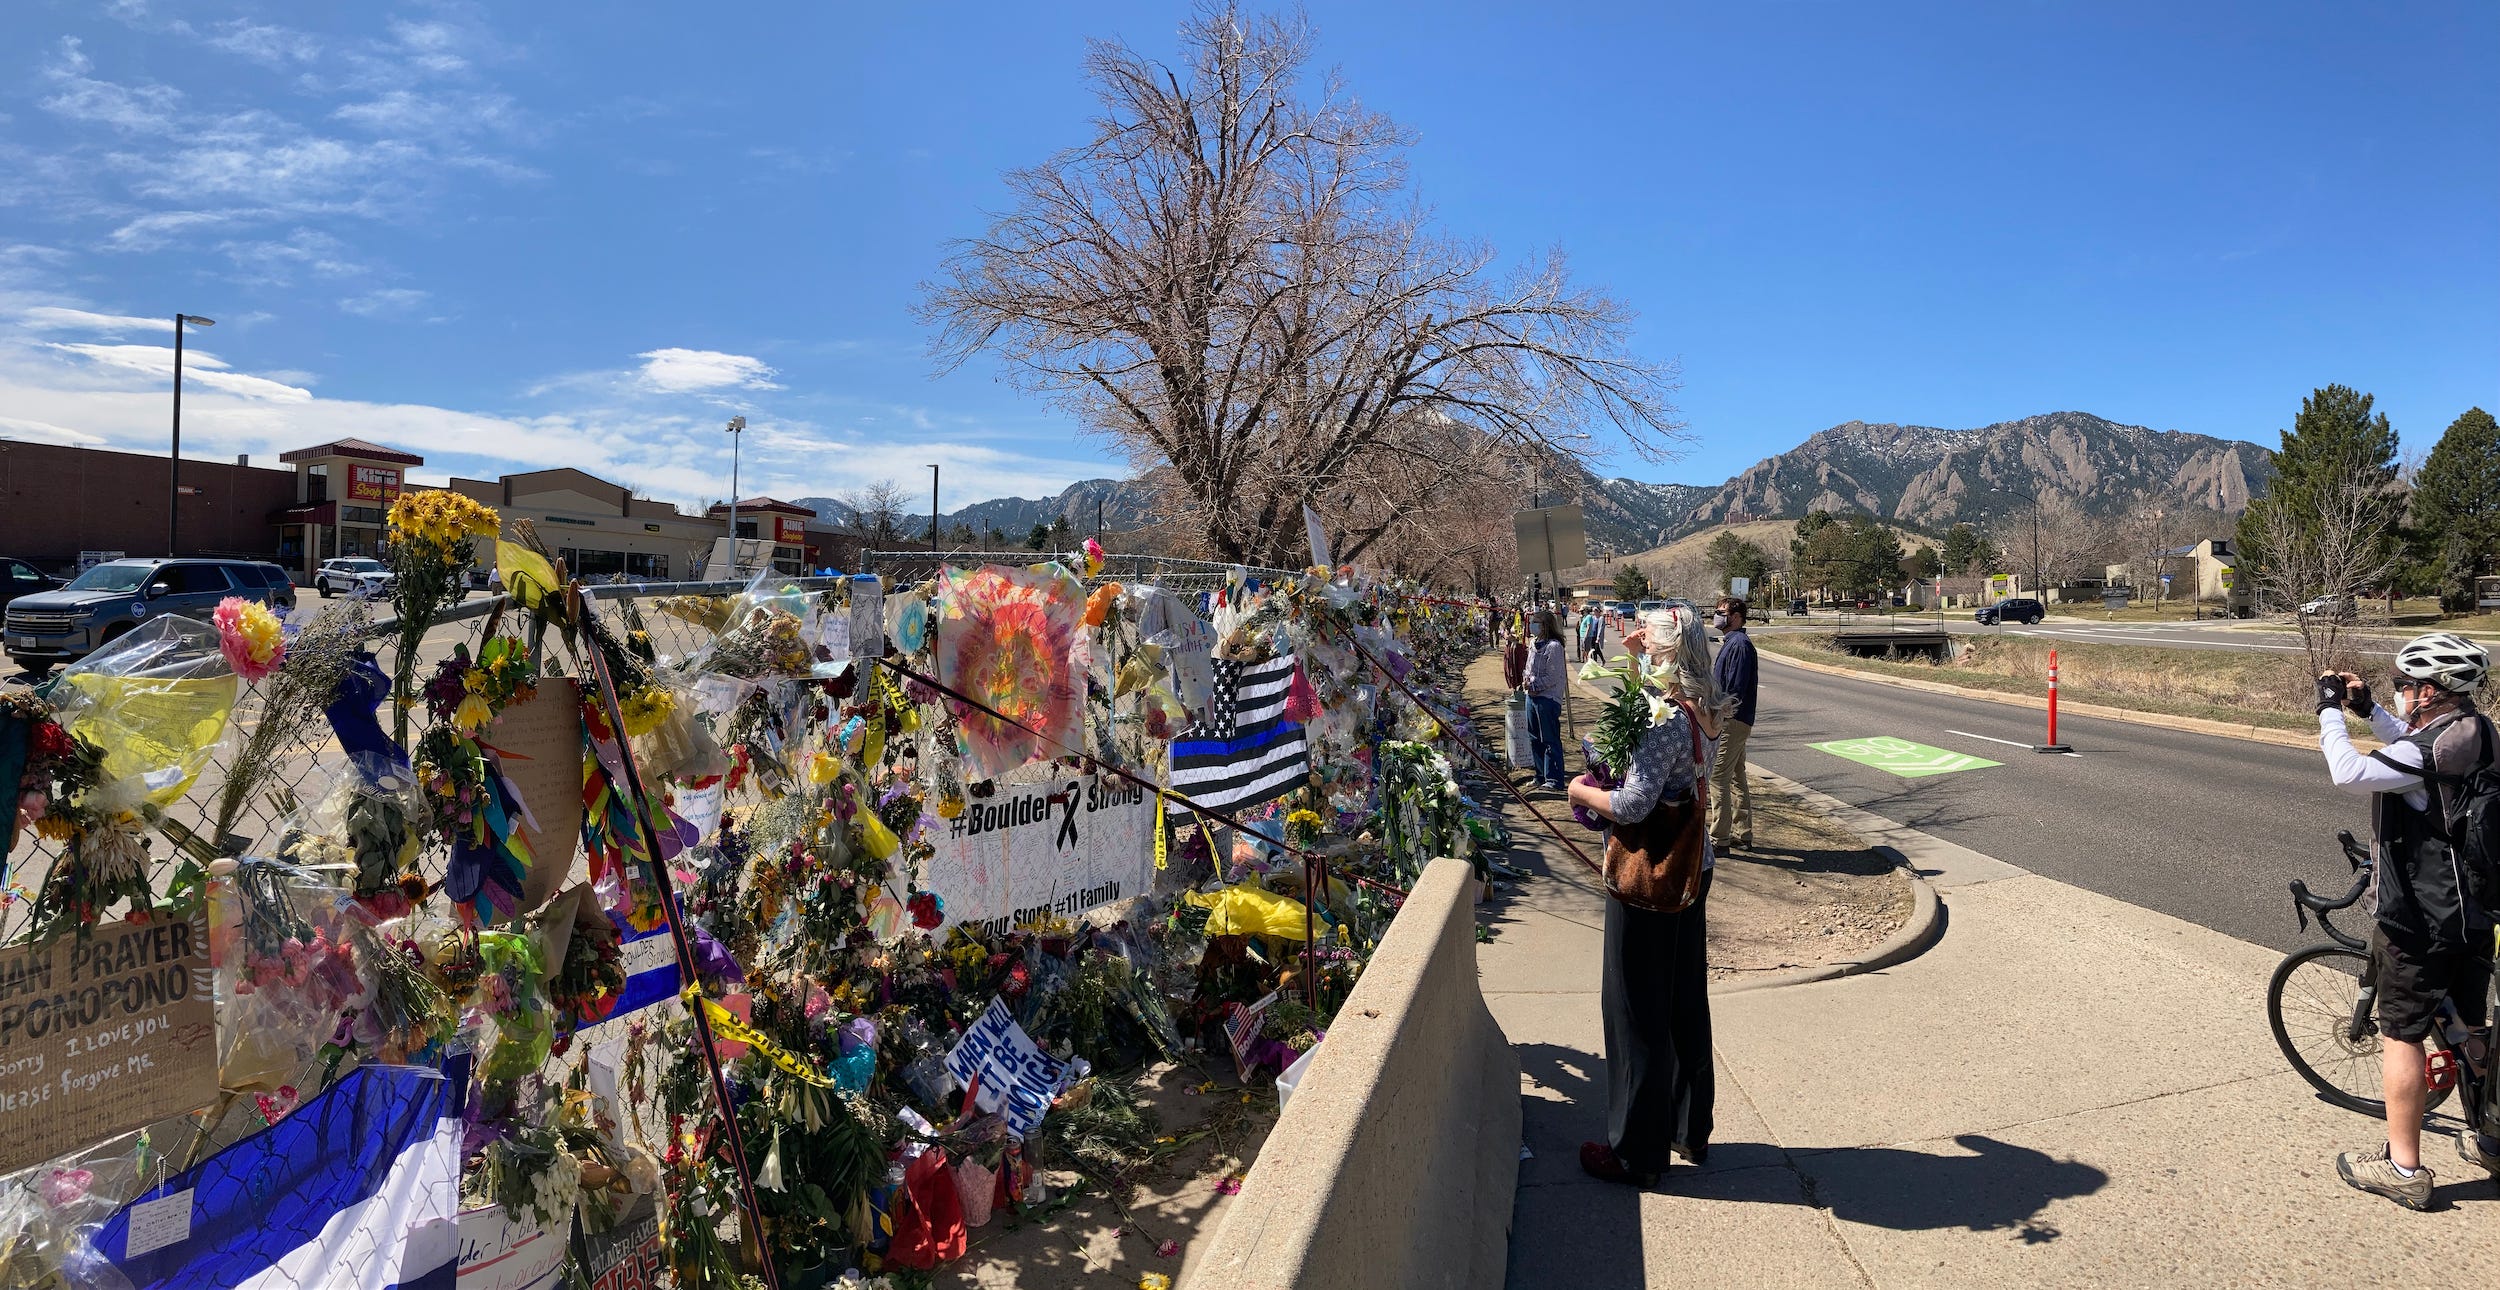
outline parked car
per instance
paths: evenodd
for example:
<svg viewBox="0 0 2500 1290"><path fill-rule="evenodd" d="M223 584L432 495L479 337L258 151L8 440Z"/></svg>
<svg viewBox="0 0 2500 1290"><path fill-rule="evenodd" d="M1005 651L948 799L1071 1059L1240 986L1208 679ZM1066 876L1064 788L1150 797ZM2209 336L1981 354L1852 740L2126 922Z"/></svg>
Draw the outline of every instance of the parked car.
<svg viewBox="0 0 2500 1290"><path fill-rule="evenodd" d="M59 665L74 662L138 626L149 617L176 614L206 621L220 601L230 595L274 605L278 596L256 563L244 560L187 558L179 559L122 559L96 564L60 589L21 596L6 608L3 632L7 656L38 677Z"/></svg>
<svg viewBox="0 0 2500 1290"><path fill-rule="evenodd" d="M2298 611L2301 617L2317 617L2348 621L2354 614L2354 603L2351 597L2338 595L2329 595L2315 598L2300 605Z"/></svg>
<svg viewBox="0 0 2500 1290"><path fill-rule="evenodd" d="M375 596L386 592L389 578L389 567L381 560L369 557L338 557L323 562L315 572L314 587L324 599L341 594Z"/></svg>
<svg viewBox="0 0 2500 1290"><path fill-rule="evenodd" d="M290 573L283 567L271 562L254 562L251 567L259 573L271 593L268 604L286 611L292 611L296 605L296 590Z"/></svg>
<svg viewBox="0 0 2500 1290"><path fill-rule="evenodd" d="M2045 608L2042 602L2033 598L2019 597L2001 600L1993 604L1981 607L1974 611L1974 620L1981 625L1998 625L2005 622L2037 624L2045 617Z"/></svg>
<svg viewBox="0 0 2500 1290"><path fill-rule="evenodd" d="M63 580L47 575L25 560L0 556L0 608L22 596L59 589L63 584Z"/></svg>
<svg viewBox="0 0 2500 1290"><path fill-rule="evenodd" d="M1809 612L1809 604L1806 597L1792 597L1788 603L1787 612L1788 616L1806 616Z"/></svg>

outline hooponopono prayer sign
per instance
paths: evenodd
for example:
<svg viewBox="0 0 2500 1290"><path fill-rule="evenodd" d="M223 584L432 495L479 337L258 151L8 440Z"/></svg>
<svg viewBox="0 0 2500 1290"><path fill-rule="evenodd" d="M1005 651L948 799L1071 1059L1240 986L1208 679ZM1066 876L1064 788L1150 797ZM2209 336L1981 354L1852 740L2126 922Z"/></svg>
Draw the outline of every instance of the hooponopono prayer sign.
<svg viewBox="0 0 2500 1290"><path fill-rule="evenodd" d="M208 1106L218 1097L213 984L203 915L190 920L123 922L97 926L89 933L0 951L0 1120L11 1127L0 1139L0 1175L82 1149L124 1132Z"/></svg>
<svg viewBox="0 0 2500 1290"><path fill-rule="evenodd" d="M1038 1128L1046 1109L1067 1084L1067 1068L1040 1050L1012 1018L1003 997L996 997L980 1019L966 1031L946 1060L946 1070L960 1086L971 1087L976 1076L979 1081L974 1103L980 1111L999 1113L1018 1136L1028 1136Z"/></svg>
<svg viewBox="0 0 2500 1290"><path fill-rule="evenodd" d="M940 895L947 922L987 923L992 932L1005 932L1019 920L1046 912L1068 918L1109 902L1147 893L1153 880L1154 794L1118 778L1067 773L1034 782L1001 782L991 796L969 798L961 815L944 822L934 841L934 853L922 866L921 884Z"/></svg>

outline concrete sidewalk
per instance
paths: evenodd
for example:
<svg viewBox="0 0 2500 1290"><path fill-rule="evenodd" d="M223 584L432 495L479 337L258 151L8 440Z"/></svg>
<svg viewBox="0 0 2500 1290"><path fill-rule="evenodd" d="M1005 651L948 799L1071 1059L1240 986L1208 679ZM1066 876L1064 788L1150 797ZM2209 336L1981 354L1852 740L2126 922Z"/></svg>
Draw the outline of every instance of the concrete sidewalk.
<svg viewBox="0 0 2500 1290"><path fill-rule="evenodd" d="M2500 1274L2500 1189L2456 1159L2445 1120L2424 1141L2444 1209L2419 1215L2345 1187L2333 1172L2333 1153L2377 1141L2378 1122L2321 1103L2273 1048L2262 1001L2276 953L1859 815L1854 824L1902 854L1943 890L1948 922L1942 941L1916 960L1868 976L1712 998L1719 1075L1716 1136L1707 1168L1679 1167L1649 1193L1589 1180L1577 1167L1578 1144L1603 1135L1605 1108L1598 995L1604 897L1583 866L1514 810L1515 860L1538 875L1484 913L1501 934L1478 955L1485 998L1522 1059L1525 1145L1511 1240L1510 1286L1580 1290L1619 1286L2025 1286L2493 1284Z"/></svg>

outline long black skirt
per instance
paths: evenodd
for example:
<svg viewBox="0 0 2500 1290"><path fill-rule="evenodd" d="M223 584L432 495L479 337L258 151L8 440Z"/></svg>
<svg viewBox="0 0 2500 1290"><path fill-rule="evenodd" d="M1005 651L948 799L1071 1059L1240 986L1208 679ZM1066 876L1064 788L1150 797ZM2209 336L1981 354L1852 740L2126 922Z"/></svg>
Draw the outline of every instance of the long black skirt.
<svg viewBox="0 0 2500 1290"><path fill-rule="evenodd" d="M1712 1127L1715 1086L1707 980L1705 911L1711 876L1706 873L1700 898L1683 912L1668 914L1631 908L1609 896L1606 909L1604 970L1601 997L1609 1094L1609 1141L1622 1165L1637 1172L1663 1173L1674 1149L1691 1159L1706 1152Z"/></svg>

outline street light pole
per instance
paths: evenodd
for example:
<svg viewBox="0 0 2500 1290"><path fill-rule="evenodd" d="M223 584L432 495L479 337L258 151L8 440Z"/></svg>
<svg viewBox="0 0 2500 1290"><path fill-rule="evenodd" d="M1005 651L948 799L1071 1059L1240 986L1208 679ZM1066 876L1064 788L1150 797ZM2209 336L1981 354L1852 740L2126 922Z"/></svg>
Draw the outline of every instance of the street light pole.
<svg viewBox="0 0 2500 1290"><path fill-rule="evenodd" d="M733 474L728 517L728 535L730 543L730 576L735 577L738 572L739 537L737 523L739 492L739 470L742 433L748 423L742 414L731 418L724 429L733 438Z"/></svg>
<svg viewBox="0 0 2500 1290"><path fill-rule="evenodd" d="M930 550L934 556L938 550L939 520L939 493L940 465L931 463L932 479L932 508L929 533Z"/></svg>
<svg viewBox="0 0 2500 1290"><path fill-rule="evenodd" d="M185 327L187 323L205 328L214 325L214 319L178 313L174 317L176 340L174 355L170 461L168 532L166 555L171 557L177 554L180 486L180 442L182 375Z"/></svg>

